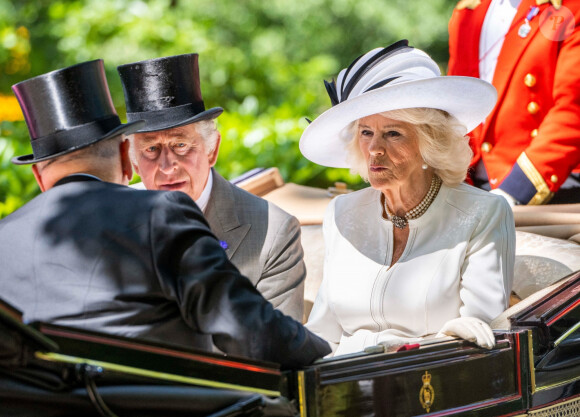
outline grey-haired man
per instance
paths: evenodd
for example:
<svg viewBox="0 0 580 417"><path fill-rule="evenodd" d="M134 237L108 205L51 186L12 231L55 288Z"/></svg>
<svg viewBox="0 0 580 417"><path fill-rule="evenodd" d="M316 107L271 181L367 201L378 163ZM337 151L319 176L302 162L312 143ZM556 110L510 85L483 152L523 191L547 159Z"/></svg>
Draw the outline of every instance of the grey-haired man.
<svg viewBox="0 0 580 417"><path fill-rule="evenodd" d="M212 230L219 239L229 258L238 268L276 308L298 320L302 320L303 307L305 268L300 240L300 227L297 219L273 204L236 187L217 173L213 167L217 160L221 138L214 120L224 111L219 107L206 110L201 95L197 54L186 54L143 61L119 66L118 69L124 89L128 121L145 120L147 125L134 134L132 141L132 163L147 189L181 191L187 193L201 208Z"/></svg>

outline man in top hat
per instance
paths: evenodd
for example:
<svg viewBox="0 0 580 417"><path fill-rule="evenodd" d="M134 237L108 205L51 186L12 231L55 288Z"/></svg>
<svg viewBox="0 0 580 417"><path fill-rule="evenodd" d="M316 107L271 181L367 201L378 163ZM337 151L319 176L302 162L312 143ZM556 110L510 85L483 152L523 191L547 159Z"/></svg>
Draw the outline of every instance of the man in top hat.
<svg viewBox="0 0 580 417"><path fill-rule="evenodd" d="M121 136L143 127L144 122L120 123L108 91L102 59L80 64L33 78L13 86L30 132L33 154L14 158L14 164L31 164L42 193L20 209L0 221L0 249L4 279L0 280L1 297L24 312L24 320L38 320L127 336L131 336L211 350L212 342L224 352L277 362L285 366L298 366L307 364L329 352L326 342L309 333L301 324L275 310L230 262L195 203L185 193L135 190L126 186L132 174L128 141Z"/></svg>
<svg viewBox="0 0 580 417"><path fill-rule="evenodd" d="M303 307L305 268L300 240L300 228L297 219L265 200L244 191L227 181L213 168L217 160L221 137L214 119L224 111L219 107L206 110L201 95L197 54L186 54L121 65L118 69L124 90L128 121L146 120L146 125L135 133L132 140L131 157L135 171L139 174L146 188L154 190L178 190L187 193L201 208L212 230L220 241L230 259L238 268L276 308L298 320L302 319Z"/></svg>

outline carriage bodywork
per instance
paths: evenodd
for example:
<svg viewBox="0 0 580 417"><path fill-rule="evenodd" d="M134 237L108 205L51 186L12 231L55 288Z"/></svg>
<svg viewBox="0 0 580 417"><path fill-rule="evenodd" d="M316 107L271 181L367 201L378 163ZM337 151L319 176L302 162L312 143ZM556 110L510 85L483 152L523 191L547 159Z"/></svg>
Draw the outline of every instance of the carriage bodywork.
<svg viewBox="0 0 580 417"><path fill-rule="evenodd" d="M118 415L251 415L311 416L468 416L574 416L580 413L580 271L558 283L542 297L508 317L509 329L494 331L497 343L495 348L486 350L462 340L444 340L387 353L377 346L361 353L326 359L299 370L281 370L274 364L254 361L40 323L29 326L21 323L11 307L3 303L0 309L2 334L0 370L0 403L6 415L26 414L26 410L45 415L73 415L80 412L96 416L101 401Z"/></svg>

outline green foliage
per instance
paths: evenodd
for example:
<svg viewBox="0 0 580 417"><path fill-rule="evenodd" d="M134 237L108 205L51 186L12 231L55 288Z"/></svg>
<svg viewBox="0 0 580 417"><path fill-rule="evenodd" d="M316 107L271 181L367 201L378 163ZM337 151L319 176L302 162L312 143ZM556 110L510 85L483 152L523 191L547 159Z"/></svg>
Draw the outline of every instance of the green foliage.
<svg viewBox="0 0 580 417"><path fill-rule="evenodd" d="M222 0L218 1L138 0L98 0L74 1L22 0L15 2L0 0L0 89L0 93L9 94L11 84L33 76L80 62L100 58L104 59L111 91L120 115L124 116L123 95L116 69L117 65L156 57L195 52L199 52L202 90L206 107L222 106L226 111L217 119L223 137L217 169L229 179L255 167L278 166L286 181L325 187L341 179L357 189L362 185L359 178L351 175L344 169L328 169L310 163L298 151L298 141L306 124L305 117L313 119L330 106L322 80L332 78L356 57L374 47L385 46L399 39L408 38L411 44L429 52L443 67L447 58L447 24L455 0L433 0L426 2L395 0L384 2L373 0ZM31 195L16 187L2 190L0 201L7 201L9 195L23 201ZM20 173L23 167L3 166L2 175L25 179ZM15 129L9 138L20 143L28 140L25 129ZM4 145L0 158L5 161L9 152ZM20 60L20 65L15 64L15 50ZM12 182L2 177L2 185Z"/></svg>
<svg viewBox="0 0 580 417"><path fill-rule="evenodd" d="M30 146L27 139L28 132L24 123L20 122L15 123L7 122L2 122L0 125L0 171L4 174L0 176L0 218L4 217L25 203L39 193L39 189L32 172L28 166L15 166L10 161L15 156L25 155L30 153ZM26 138L26 140L20 140L20 138Z"/></svg>

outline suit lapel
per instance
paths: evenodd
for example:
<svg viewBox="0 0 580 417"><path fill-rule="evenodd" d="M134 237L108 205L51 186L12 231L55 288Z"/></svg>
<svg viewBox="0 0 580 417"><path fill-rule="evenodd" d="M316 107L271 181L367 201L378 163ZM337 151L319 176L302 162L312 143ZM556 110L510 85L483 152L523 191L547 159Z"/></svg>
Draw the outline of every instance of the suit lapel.
<svg viewBox="0 0 580 417"><path fill-rule="evenodd" d="M212 230L216 235L220 241L225 242L227 256L231 259L250 229L251 224L242 224L239 219L235 204L235 198L233 192L233 186L212 168L213 184L209 202L204 214L209 223Z"/></svg>
<svg viewBox="0 0 580 417"><path fill-rule="evenodd" d="M518 30L523 23L531 7L536 5L535 0L522 0L508 32L506 36L499 56L494 74L493 83L497 90L498 94L498 103L486 120L490 120L494 117L505 94L510 80L521 56L532 40L539 33L539 15L548 5L539 6L541 11L530 21L531 30L527 36L523 38L518 35ZM485 123L483 137L485 136L489 123Z"/></svg>

